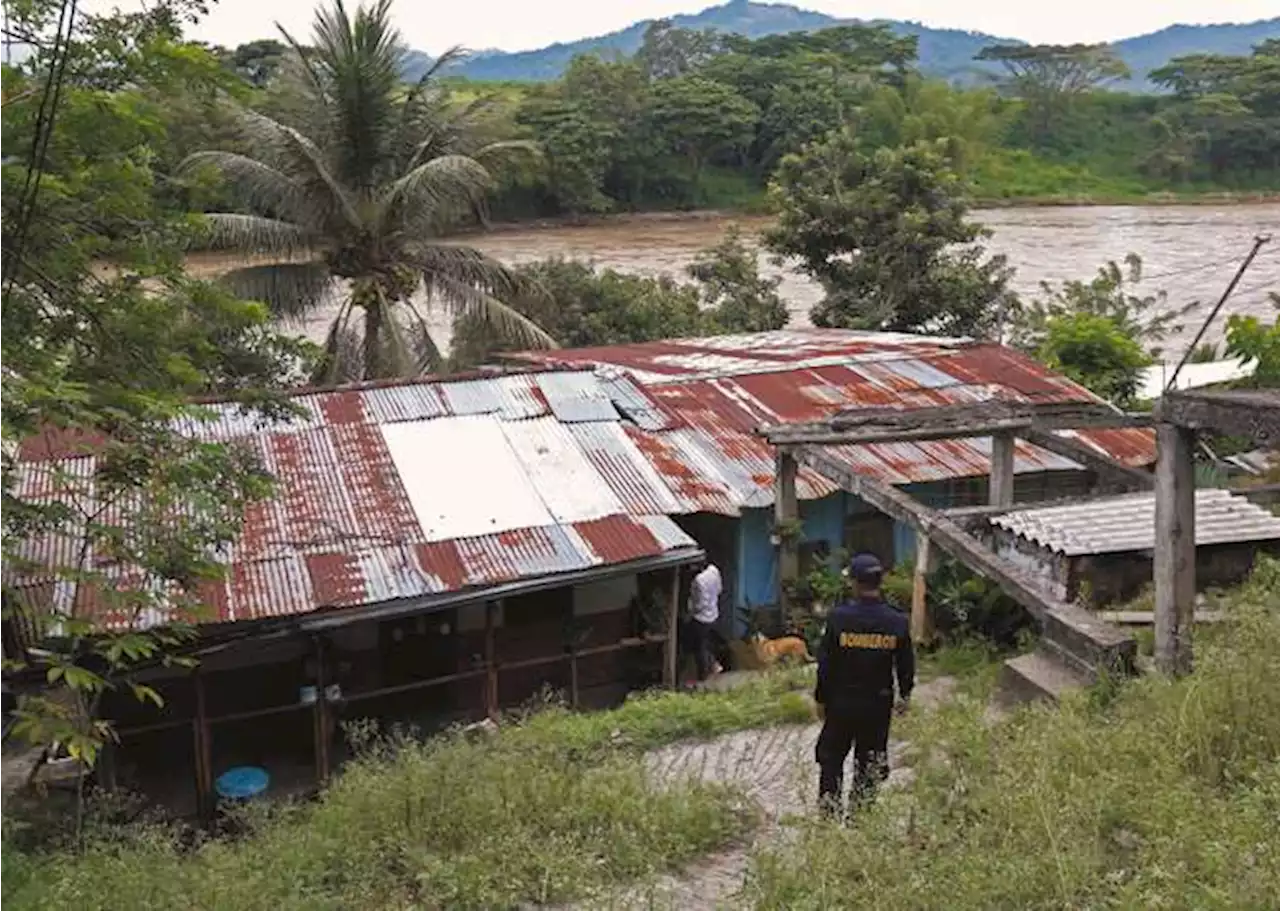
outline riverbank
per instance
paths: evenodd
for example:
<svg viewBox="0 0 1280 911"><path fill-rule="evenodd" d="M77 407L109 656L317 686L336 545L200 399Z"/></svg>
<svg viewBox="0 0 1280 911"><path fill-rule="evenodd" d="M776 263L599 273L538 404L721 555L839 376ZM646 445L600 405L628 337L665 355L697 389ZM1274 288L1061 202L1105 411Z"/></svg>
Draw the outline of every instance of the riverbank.
<svg viewBox="0 0 1280 911"><path fill-rule="evenodd" d="M1272 205L1280 204L1280 190L1250 192L1212 191L1179 193L1171 191L1144 193L1029 195L1023 196L976 196L972 201L972 210L978 213L984 210L1050 208L1164 207L1187 206L1203 207ZM761 196L760 205L723 206L681 210L661 209L502 220L496 220L470 231L459 232L461 236L549 229L610 227L629 224L679 225L730 220L744 224L758 223L762 227L773 220Z"/></svg>

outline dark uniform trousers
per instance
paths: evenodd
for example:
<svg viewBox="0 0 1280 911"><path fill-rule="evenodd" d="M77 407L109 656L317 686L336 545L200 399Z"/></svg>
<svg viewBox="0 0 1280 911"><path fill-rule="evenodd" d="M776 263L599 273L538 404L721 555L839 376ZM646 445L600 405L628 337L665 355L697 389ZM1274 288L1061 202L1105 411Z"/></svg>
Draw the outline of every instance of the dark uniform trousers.
<svg viewBox="0 0 1280 911"><path fill-rule="evenodd" d="M892 697L886 694L853 699L843 699L826 707L825 719L815 749L815 757L819 767L819 804L824 813L837 814L842 801L844 766L850 751L854 753L854 778L851 790L851 807L868 803L873 798L878 785L886 779L889 771L887 750L892 714Z"/></svg>

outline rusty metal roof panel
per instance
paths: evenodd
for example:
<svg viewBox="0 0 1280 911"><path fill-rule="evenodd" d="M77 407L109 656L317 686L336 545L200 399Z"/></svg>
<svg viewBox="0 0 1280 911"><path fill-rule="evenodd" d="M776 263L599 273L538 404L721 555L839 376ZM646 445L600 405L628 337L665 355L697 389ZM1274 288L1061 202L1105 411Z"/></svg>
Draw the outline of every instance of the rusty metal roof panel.
<svg viewBox="0 0 1280 911"><path fill-rule="evenodd" d="M565 423L619 420L619 415L597 377L588 371L542 373L537 375L537 385L557 419Z"/></svg>
<svg viewBox="0 0 1280 911"><path fill-rule="evenodd" d="M369 388L359 391L364 408L372 421L379 424L430 419L445 416L451 413L436 384L412 383L401 386L386 386Z"/></svg>
<svg viewBox="0 0 1280 911"><path fill-rule="evenodd" d="M589 568L597 564L588 547L572 527L551 525L543 527L516 529L495 534L463 539L455 542L464 569L467 586L495 584L527 577L537 577Z"/></svg>
<svg viewBox="0 0 1280 911"><path fill-rule="evenodd" d="M300 555L293 554L270 559L238 563L232 566L227 582L226 621L254 620L275 616L284 616L308 612L314 609L316 602L304 560Z"/></svg>
<svg viewBox="0 0 1280 911"><path fill-rule="evenodd" d="M624 563L664 553L668 548L664 547L646 525L632 517L615 515L591 521L573 523L573 528L596 564Z"/></svg>
<svg viewBox="0 0 1280 911"><path fill-rule="evenodd" d="M1152 550L1155 543L1155 496L1152 491L1098 499L1083 503L1020 510L992 518L990 523L1052 551L1069 556L1078 556ZM1280 540L1280 518L1243 497L1218 489L1196 490L1196 546Z"/></svg>
<svg viewBox="0 0 1280 911"><path fill-rule="evenodd" d="M501 429L504 437L524 471L528 483L556 523L567 523L593 519L626 511L621 501L585 454L568 427L553 417L503 423Z"/></svg>
<svg viewBox="0 0 1280 911"><path fill-rule="evenodd" d="M568 429L580 449L611 489L628 513L641 515L648 513L665 515L687 511L654 464L639 447L620 422L595 422L569 425Z"/></svg>
<svg viewBox="0 0 1280 911"><path fill-rule="evenodd" d="M491 381L501 402L500 414L504 420L518 420L545 416L551 413L550 406L538 386L536 374L525 373L507 375L496 377Z"/></svg>
<svg viewBox="0 0 1280 911"><path fill-rule="evenodd" d="M1059 435L1069 439L1074 439L1086 443L1101 454L1117 460L1131 467L1145 467L1155 463L1157 456L1155 434L1153 430L1142 428L1106 428L1101 429L1057 431Z"/></svg>
<svg viewBox="0 0 1280 911"><path fill-rule="evenodd" d="M705 473L700 465L691 463L676 444L670 433L648 433L632 426L625 426L623 430L663 480L680 505L676 512L685 513L707 512L725 515L737 515L740 509L726 485L713 475Z"/></svg>
<svg viewBox="0 0 1280 911"><path fill-rule="evenodd" d="M633 517L646 527L650 533L658 543L662 552L681 549L698 547L697 542L680 528L675 522L665 515L642 515Z"/></svg>

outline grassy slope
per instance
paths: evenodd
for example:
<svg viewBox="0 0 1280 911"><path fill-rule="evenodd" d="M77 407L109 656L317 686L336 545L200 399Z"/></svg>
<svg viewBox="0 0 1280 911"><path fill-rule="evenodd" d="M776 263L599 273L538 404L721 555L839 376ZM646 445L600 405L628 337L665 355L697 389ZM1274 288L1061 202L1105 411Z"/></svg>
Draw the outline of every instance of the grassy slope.
<svg viewBox="0 0 1280 911"><path fill-rule="evenodd" d="M318 909L511 907L522 901L567 900L591 887L626 881L693 859L743 835L753 816L737 795L720 788L693 784L657 793L646 781L638 753L676 739L707 737L740 728L810 720L804 677L782 673L730 692L692 695L664 693L636 698L615 711L576 715L554 708L521 718L478 744L460 737L385 746L351 765L319 803L287 807L251 822L251 834L235 841L214 841L184 855L172 831L150 826L100 830L79 858L54 850L20 851L23 833L7 818L2 887L10 908Z"/></svg>
<svg viewBox="0 0 1280 911"><path fill-rule="evenodd" d="M796 911L829 907L881 909L1100 908L1274 909L1280 886L1280 650L1280 561L1268 560L1230 600L1235 619L1197 640L1197 674L1176 683L1153 678L1086 695L1057 711L1031 708L992 728L984 723L982 700L958 700L902 733L927 746L915 789L887 797L854 827L839 829L814 823L796 844L757 856L749 899L758 908Z"/></svg>

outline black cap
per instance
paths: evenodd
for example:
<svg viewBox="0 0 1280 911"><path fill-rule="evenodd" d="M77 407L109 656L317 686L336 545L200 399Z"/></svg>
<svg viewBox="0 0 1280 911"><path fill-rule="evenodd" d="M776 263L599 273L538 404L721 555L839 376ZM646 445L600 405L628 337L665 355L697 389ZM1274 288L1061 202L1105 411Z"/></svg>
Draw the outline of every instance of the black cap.
<svg viewBox="0 0 1280 911"><path fill-rule="evenodd" d="M883 568L877 557L870 553L861 553L854 556L850 562L849 573L855 580L862 582L878 582L883 574Z"/></svg>

